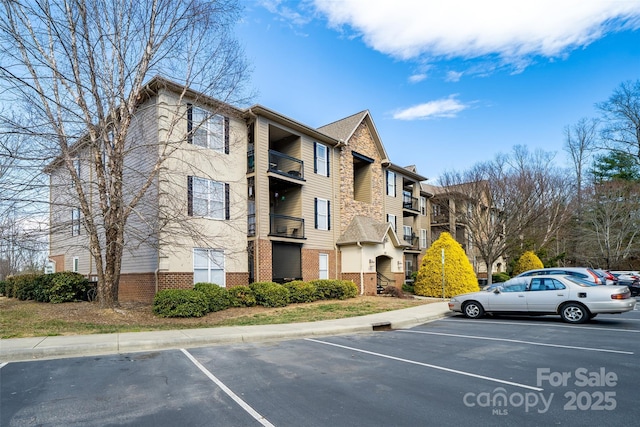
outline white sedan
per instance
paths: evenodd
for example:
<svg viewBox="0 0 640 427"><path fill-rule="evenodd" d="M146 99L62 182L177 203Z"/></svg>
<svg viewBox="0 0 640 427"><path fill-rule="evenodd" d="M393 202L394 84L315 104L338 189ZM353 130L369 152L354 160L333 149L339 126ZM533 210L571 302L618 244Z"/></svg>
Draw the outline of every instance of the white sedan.
<svg viewBox="0 0 640 427"><path fill-rule="evenodd" d="M558 275L549 276L535 276L514 278L492 289L455 296L449 301L449 309L455 312L460 312L469 318L480 318L486 313L500 314L560 315L565 322L572 323L583 323L601 313L616 314L633 310L637 302L631 295L628 286L600 286L575 277Z"/></svg>

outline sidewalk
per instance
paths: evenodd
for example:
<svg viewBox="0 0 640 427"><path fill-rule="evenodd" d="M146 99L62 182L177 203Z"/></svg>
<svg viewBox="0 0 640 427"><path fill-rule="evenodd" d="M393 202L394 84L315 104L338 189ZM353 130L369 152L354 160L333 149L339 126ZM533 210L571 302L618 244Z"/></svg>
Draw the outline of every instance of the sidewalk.
<svg viewBox="0 0 640 427"><path fill-rule="evenodd" d="M21 338L0 340L0 363L69 357L126 353L142 351L187 348L224 344L282 340L343 334L350 334L382 330L410 328L443 317L449 313L447 301L440 301L404 309L351 318L313 322L273 325L209 328L143 332L65 336Z"/></svg>

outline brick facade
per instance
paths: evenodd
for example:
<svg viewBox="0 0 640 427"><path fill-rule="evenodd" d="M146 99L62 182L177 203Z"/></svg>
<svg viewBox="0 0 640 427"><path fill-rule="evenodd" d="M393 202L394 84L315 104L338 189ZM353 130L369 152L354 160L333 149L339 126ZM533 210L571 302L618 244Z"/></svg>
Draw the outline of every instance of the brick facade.
<svg viewBox="0 0 640 427"><path fill-rule="evenodd" d="M153 273L139 273L135 274L121 274L118 290L118 300L124 302L137 302L152 303L155 293L155 278Z"/></svg>
<svg viewBox="0 0 640 427"><path fill-rule="evenodd" d="M319 278L319 254L327 254L329 259L328 272L328 279L334 279L338 277L336 267L336 250L328 250L306 249L303 248L301 252L302 273L302 277L304 281L314 280Z"/></svg>

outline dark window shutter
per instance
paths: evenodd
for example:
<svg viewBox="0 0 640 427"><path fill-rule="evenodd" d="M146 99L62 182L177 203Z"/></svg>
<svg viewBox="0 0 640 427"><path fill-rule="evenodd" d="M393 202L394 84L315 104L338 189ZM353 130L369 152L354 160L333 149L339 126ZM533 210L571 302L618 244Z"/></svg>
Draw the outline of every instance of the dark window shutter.
<svg viewBox="0 0 640 427"><path fill-rule="evenodd" d="M187 190L188 196L188 216L193 216L193 178L192 176L188 176L188 186Z"/></svg>
<svg viewBox="0 0 640 427"><path fill-rule="evenodd" d="M192 104L187 104L187 140L189 144L192 144L192 140L193 138L192 134L193 126L193 108Z"/></svg>
<svg viewBox="0 0 640 427"><path fill-rule="evenodd" d="M225 219L228 220L230 219L230 187L228 183L225 183Z"/></svg>
<svg viewBox="0 0 640 427"><path fill-rule="evenodd" d="M319 199L315 198L314 199L315 218L314 228L317 229L318 229L318 200Z"/></svg>
<svg viewBox="0 0 640 427"><path fill-rule="evenodd" d="M314 173L317 173L317 149L318 143L316 142L314 142Z"/></svg>
<svg viewBox="0 0 640 427"><path fill-rule="evenodd" d="M224 150L225 154L229 154L229 134L230 122L228 117L224 117Z"/></svg>
<svg viewBox="0 0 640 427"><path fill-rule="evenodd" d="M327 200L327 229L330 230L331 228L331 219L330 202L331 201Z"/></svg>
<svg viewBox="0 0 640 427"><path fill-rule="evenodd" d="M327 168L327 177L331 176L330 171L330 150L328 146L327 148L326 156Z"/></svg>

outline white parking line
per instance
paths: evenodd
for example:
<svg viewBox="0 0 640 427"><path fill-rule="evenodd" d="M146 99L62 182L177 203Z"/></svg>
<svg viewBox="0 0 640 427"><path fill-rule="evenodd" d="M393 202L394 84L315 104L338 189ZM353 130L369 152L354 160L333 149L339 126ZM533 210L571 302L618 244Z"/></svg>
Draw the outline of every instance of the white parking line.
<svg viewBox="0 0 640 427"><path fill-rule="evenodd" d="M263 425L263 426L274 427L268 420L256 411L248 404L244 401L216 377L198 361L186 349L180 349L202 372L225 392L230 397L248 413L255 419Z"/></svg>
<svg viewBox="0 0 640 427"><path fill-rule="evenodd" d="M517 322L501 321L479 320L450 319L449 319L443 318L438 321L445 322L460 322L482 324L493 324L516 325L522 325L526 326L535 325L540 325L540 322ZM545 326L553 327L558 328L587 329L604 331L619 332L640 333L640 330L631 330L615 328L595 327L572 325L566 325L551 323L544 323ZM624 319L627 320L632 320L630 319Z"/></svg>
<svg viewBox="0 0 640 427"><path fill-rule="evenodd" d="M518 387L536 391L543 391L543 388L535 387L524 384L494 378L457 370L440 366L415 361L365 350L319 340L310 338L305 338L305 340L346 349L375 356L426 367L466 376Z"/></svg>
<svg viewBox="0 0 640 427"><path fill-rule="evenodd" d="M485 340L506 342L531 345L572 349L591 351L613 353L632 355L634 354L634 352L615 350L596 348L573 346L554 344L527 341L510 339L466 335L443 333L422 331L410 330L398 330L398 332L403 332L423 334L446 336L471 339Z"/></svg>
<svg viewBox="0 0 640 427"><path fill-rule="evenodd" d="M0 363L0 369L8 364L8 362L2 362L4 363Z"/></svg>

